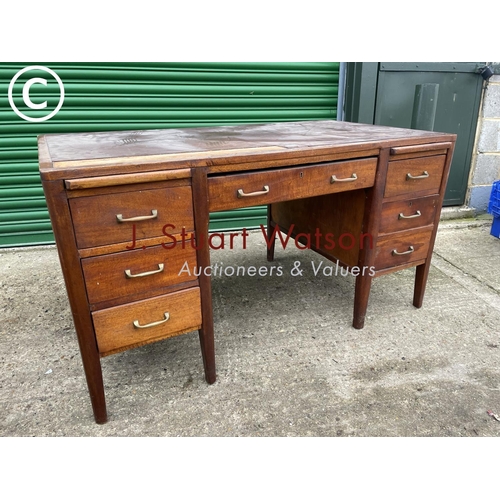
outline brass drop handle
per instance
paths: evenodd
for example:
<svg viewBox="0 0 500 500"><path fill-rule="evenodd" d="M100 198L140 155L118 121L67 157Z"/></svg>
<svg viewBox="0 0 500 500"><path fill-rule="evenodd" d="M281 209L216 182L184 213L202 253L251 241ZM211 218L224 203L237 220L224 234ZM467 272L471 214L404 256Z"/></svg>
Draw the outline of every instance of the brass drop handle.
<svg viewBox="0 0 500 500"><path fill-rule="evenodd" d="M244 194L243 189L238 189L237 192L237 197L240 198L245 197L249 197L263 195L269 193L270 189L268 185L264 185L266 186L263 186L263 191L258 191L249 193L245 193Z"/></svg>
<svg viewBox="0 0 500 500"><path fill-rule="evenodd" d="M122 214L117 214L116 217L119 223L120 222L134 222L152 219L157 218L158 214L158 210L151 210L151 215L143 216L139 216L131 218L127 218L125 219Z"/></svg>
<svg viewBox="0 0 500 500"><path fill-rule="evenodd" d="M429 173L426 171L424 171L421 175L415 176L409 173L407 173L406 178L406 180L414 180L427 178L429 177Z"/></svg>
<svg viewBox="0 0 500 500"><path fill-rule="evenodd" d="M134 320L132 325L136 328L148 328L160 325L168 321L170 317L168 312L164 312L164 317L165 319L147 324L145 325L141 325L139 324L139 320Z"/></svg>
<svg viewBox="0 0 500 500"><path fill-rule="evenodd" d="M156 270L141 273L137 274L131 274L131 272L129 269L124 271L127 278L135 278L148 276L156 274L162 272L164 269L164 264L162 264L164 263L158 264L158 269Z"/></svg>
<svg viewBox="0 0 500 500"><path fill-rule="evenodd" d="M330 183L341 182L351 182L357 180L357 174L355 173L353 173L351 177L346 178L342 178L340 179L335 176L337 175L332 175L330 181Z"/></svg>
<svg viewBox="0 0 500 500"><path fill-rule="evenodd" d="M396 249L392 250L392 255L394 256L398 256L410 254L415 251L413 246L409 246L409 249L406 251L402 252L398 252Z"/></svg>
<svg viewBox="0 0 500 500"><path fill-rule="evenodd" d="M420 211L418 209L417 212L415 214L406 216L402 213L399 214L398 219L411 219L420 217L422 215Z"/></svg>

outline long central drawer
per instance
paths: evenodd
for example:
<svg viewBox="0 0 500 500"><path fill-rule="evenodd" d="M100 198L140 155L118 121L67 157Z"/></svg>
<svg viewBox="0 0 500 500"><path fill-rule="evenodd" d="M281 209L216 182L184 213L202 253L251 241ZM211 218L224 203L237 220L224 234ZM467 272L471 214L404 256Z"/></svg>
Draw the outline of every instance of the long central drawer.
<svg viewBox="0 0 500 500"><path fill-rule="evenodd" d="M215 211L226 210L261 204L266 204L293 199L305 198L344 191L370 187L374 185L377 162L376 157L363 159L334 162L274 170L249 172L242 174L214 176L208 179L209 195L209 211Z"/></svg>

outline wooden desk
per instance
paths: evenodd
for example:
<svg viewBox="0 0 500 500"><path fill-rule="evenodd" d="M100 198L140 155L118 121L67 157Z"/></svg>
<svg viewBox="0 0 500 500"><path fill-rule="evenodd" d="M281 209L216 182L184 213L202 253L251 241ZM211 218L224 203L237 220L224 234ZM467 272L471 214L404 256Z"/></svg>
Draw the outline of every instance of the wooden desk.
<svg viewBox="0 0 500 500"><path fill-rule="evenodd" d="M187 277L178 273L183 264L209 270L208 212L268 204L267 239L276 237L278 228L356 275L353 327L363 329L372 278L407 267L416 267L413 305L421 307L456 135L331 121L311 121L222 127L51 135L39 137L40 171L74 320L96 422L105 423L107 418L100 357L194 330L199 330L206 380L212 384L216 379L210 273ZM273 260L274 243L269 246L267 258Z"/></svg>

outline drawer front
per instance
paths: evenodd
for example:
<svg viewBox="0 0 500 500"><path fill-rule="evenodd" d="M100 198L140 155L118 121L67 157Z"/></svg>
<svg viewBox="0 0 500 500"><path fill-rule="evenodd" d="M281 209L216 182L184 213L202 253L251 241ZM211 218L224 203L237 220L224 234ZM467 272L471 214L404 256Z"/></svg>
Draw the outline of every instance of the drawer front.
<svg viewBox="0 0 500 500"><path fill-rule="evenodd" d="M137 346L173 336L200 328L202 321L201 312L200 291L198 287L189 289L158 297L98 311L92 313L99 351L102 354L110 354L130 347Z"/></svg>
<svg viewBox="0 0 500 500"><path fill-rule="evenodd" d="M164 235L163 227L169 223L175 226L175 230L170 227L164 230L171 234L180 232L185 225L187 231L193 230L193 211L190 185L181 187L132 191L128 192L75 198L69 200L78 248L84 248L95 247L114 243L129 242L135 240ZM135 236L133 232L135 227Z"/></svg>
<svg viewBox="0 0 500 500"><path fill-rule="evenodd" d="M432 229L422 231L411 231L393 234L379 238L376 248L375 266L376 270L385 269L424 259L427 257L431 235L432 235Z"/></svg>
<svg viewBox="0 0 500 500"><path fill-rule="evenodd" d="M439 192L446 156L444 155L416 158L389 162L384 196L387 197L410 193L425 191L429 194L436 194Z"/></svg>
<svg viewBox="0 0 500 500"><path fill-rule="evenodd" d="M193 268L196 264L196 252L191 246L191 242L187 241L183 250L181 242L177 242L175 247L166 249L162 246L157 246L96 257L82 259L82 266L86 282L88 298L91 304L149 291L153 292L164 287L197 279L193 275ZM191 276L186 272L181 272L187 265L190 270Z"/></svg>
<svg viewBox="0 0 500 500"><path fill-rule="evenodd" d="M431 225L434 223L435 214L439 203L439 195L407 200L394 202L384 203L382 207L381 219L379 233L388 233L406 230Z"/></svg>
<svg viewBox="0 0 500 500"><path fill-rule="evenodd" d="M343 191L359 189L373 186L376 172L377 160L373 158L339 162L324 163L320 165L302 166L283 169L253 172L242 174L210 177L208 181L209 189L209 211L216 211L270 203L292 199L304 198Z"/></svg>

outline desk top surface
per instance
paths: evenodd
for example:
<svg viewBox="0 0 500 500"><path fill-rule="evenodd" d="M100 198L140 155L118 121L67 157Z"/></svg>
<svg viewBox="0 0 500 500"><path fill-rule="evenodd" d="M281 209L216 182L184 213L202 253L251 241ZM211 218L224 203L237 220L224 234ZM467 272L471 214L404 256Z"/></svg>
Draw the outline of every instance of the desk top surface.
<svg viewBox="0 0 500 500"><path fill-rule="evenodd" d="M455 135L443 133L334 121L318 121L286 122L212 127L66 134L51 134L39 137L39 153L41 178L52 179L62 178L69 172L77 176L88 175L88 167L103 167L107 173L113 173L110 167L119 165L127 167L133 172L133 165L140 165L148 170L163 168L180 168L204 166L223 172L225 166L237 163L271 161L282 158L300 158L319 154L338 154L348 150L356 150L361 156L365 156L382 147L407 145L455 140Z"/></svg>

